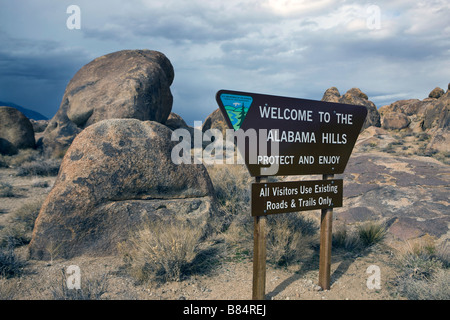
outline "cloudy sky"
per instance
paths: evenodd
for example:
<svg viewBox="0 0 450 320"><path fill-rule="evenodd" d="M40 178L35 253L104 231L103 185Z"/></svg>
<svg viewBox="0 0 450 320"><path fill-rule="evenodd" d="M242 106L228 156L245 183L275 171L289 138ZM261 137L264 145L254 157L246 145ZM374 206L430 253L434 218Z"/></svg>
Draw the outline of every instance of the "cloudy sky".
<svg viewBox="0 0 450 320"><path fill-rule="evenodd" d="M412 98L424 99L436 86L446 89L450 79L450 0L422 1L398 0L379 1L291 0L139 0L128 1L40 0L0 0L0 101L9 101L37 111L51 118L58 109L67 83L82 66L99 56L123 49L149 49L161 51L170 59L175 69L175 79L171 88L174 99L173 111L179 114L190 124L195 120L204 120L207 115L216 109L215 94L219 89L226 89L320 100L326 89L335 85L342 94L353 87L358 87L379 107L401 99ZM68 29L67 21L72 15L66 10L71 4L80 7L80 29Z"/></svg>

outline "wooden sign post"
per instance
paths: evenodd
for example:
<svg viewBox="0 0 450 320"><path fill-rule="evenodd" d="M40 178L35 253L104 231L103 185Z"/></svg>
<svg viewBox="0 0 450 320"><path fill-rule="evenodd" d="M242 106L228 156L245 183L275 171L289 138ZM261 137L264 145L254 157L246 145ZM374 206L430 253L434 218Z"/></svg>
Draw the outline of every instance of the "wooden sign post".
<svg viewBox="0 0 450 320"><path fill-rule="evenodd" d="M320 231L320 246L319 269L319 280L318 285L324 290L330 290L330 275L331 260L332 238L332 222L333 208L325 208L321 210ZM323 180L333 179L335 175L323 175Z"/></svg>
<svg viewBox="0 0 450 320"><path fill-rule="evenodd" d="M252 300L263 300L265 296L266 268L266 230L267 218L265 214L261 216L254 216L254 240L253 263L253 277ZM255 178L256 183L261 183L268 182L268 177L264 176Z"/></svg>
<svg viewBox="0 0 450 320"><path fill-rule="evenodd" d="M333 208L342 206L342 180L335 180L333 175L343 173L363 124L367 115L367 109L363 106L359 106L320 101L292 98L225 90L220 90L216 95L216 100L229 128L235 130L237 140L243 137L244 141L238 141L237 145L251 176L257 177L252 187L252 215L254 219L253 286L252 298L260 300L265 298L266 260L266 233L267 215L290 212L321 209L320 241L319 284L325 290L330 289L331 245ZM305 175L322 174L324 180L269 183L268 176Z"/></svg>

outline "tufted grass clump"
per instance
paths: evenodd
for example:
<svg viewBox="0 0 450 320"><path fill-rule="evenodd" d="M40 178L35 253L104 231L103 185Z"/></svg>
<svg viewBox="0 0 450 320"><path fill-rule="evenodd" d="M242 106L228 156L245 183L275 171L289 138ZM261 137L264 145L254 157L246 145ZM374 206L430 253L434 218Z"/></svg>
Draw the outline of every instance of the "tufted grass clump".
<svg viewBox="0 0 450 320"><path fill-rule="evenodd" d="M333 247L340 248L344 249L348 251L357 251L364 250L382 242L385 238L387 231L385 224L378 222L371 221L366 223L361 224L349 230L349 228L345 225L342 226L336 229L333 233L332 239Z"/></svg>
<svg viewBox="0 0 450 320"><path fill-rule="evenodd" d="M408 299L413 300L450 300L450 245L446 242L437 247L433 241L421 241L413 243L407 242L405 246L399 249L396 255L397 265L399 270L397 276L393 282L394 287L399 294Z"/></svg>
<svg viewBox="0 0 450 320"><path fill-rule="evenodd" d="M16 195L14 191L14 188L10 183L1 181L3 182L0 182L0 198L5 197L15 197Z"/></svg>
<svg viewBox="0 0 450 320"><path fill-rule="evenodd" d="M201 230L190 225L186 222L174 220L169 222L158 220L145 223L143 227L136 231L129 241L120 244L120 250L125 253L125 257L130 267L130 274L140 282L147 282L153 280L160 282L175 281L180 281L182 277L188 274L190 265L200 251L198 249L201 242L202 232Z"/></svg>
<svg viewBox="0 0 450 320"><path fill-rule="evenodd" d="M17 170L17 176L55 176L58 174L61 162L61 159L44 159L27 162L20 165Z"/></svg>
<svg viewBox="0 0 450 320"><path fill-rule="evenodd" d="M0 230L0 247L10 246L17 247L29 243L31 239L31 235L34 227L35 221L38 215L43 202L42 200L38 200L31 202L25 203L18 208L14 211L12 213L8 221L8 225Z"/></svg>
<svg viewBox="0 0 450 320"><path fill-rule="evenodd" d="M300 213L288 213L280 215L274 215L268 216L267 223L267 254L268 260L277 266L287 266L300 261L305 261L311 258L314 253L313 248L319 245L319 240L318 235L319 225L312 219L306 218Z"/></svg>
<svg viewBox="0 0 450 320"><path fill-rule="evenodd" d="M24 267L26 266L26 262L15 254L14 247L10 245L6 247L0 247L0 278L6 278L6 279L20 276L23 272Z"/></svg>
<svg viewBox="0 0 450 320"><path fill-rule="evenodd" d="M358 227L358 232L359 238L361 242L364 247L370 247L374 245L383 241L387 233L387 229L383 223L371 222L363 224Z"/></svg>

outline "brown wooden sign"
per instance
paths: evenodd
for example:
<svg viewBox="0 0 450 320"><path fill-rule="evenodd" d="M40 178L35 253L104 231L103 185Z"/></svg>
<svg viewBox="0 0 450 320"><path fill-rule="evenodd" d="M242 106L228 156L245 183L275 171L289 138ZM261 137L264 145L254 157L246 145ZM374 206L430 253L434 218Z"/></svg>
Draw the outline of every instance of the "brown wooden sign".
<svg viewBox="0 0 450 320"><path fill-rule="evenodd" d="M235 136L242 135L246 142L237 146L244 159L251 176L292 175L319 174L336 174L343 173L363 124L367 115L367 107L352 105L251 93L221 90L216 95L217 102L230 128L235 130Z"/></svg>
<svg viewBox="0 0 450 320"><path fill-rule="evenodd" d="M291 182L255 183L252 184L251 206L252 216L257 216L320 209L325 209L338 207L342 207L343 187L343 179L333 179L331 180L299 181Z"/></svg>
<svg viewBox="0 0 450 320"><path fill-rule="evenodd" d="M321 209L319 279L319 285L326 290L330 288L331 244L332 236L332 219L333 207L342 207L343 185L342 179L334 179L334 174L343 173L367 115L367 107L361 106L233 91L221 90L216 94L216 100L229 127L234 134L233 141L237 140L237 145L251 176L255 177L256 183L252 184L252 215L254 219L253 284L252 299L265 299L266 259L266 231L267 215L308 210ZM324 180L269 183L268 176L303 175L322 174Z"/></svg>

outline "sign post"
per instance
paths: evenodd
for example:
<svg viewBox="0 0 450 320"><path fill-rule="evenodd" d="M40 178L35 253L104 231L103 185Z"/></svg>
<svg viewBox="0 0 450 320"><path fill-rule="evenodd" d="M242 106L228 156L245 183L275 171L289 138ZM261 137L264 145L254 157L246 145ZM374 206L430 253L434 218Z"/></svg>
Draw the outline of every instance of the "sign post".
<svg viewBox="0 0 450 320"><path fill-rule="evenodd" d="M254 219L253 288L252 299L264 299L265 293L266 263L266 233L267 215L290 212L321 209L320 240L319 285L326 290L330 288L331 245L333 208L342 206L343 183L341 179L334 179L334 175L343 173L367 115L367 109L363 106L352 105L234 91L220 90L216 95L216 100L229 128L234 130L234 139L251 176L256 177L255 182L252 186L252 215ZM324 180L268 183L268 176L310 175L322 174Z"/></svg>
<svg viewBox="0 0 450 320"><path fill-rule="evenodd" d="M324 290L330 290L330 275L331 259L332 237L332 222L333 208L325 208L321 210L320 233L320 245L319 268L319 281L318 285ZM335 175L323 175L323 180L327 180L332 179Z"/></svg>
<svg viewBox="0 0 450 320"><path fill-rule="evenodd" d="M265 295L266 267L266 229L267 217L264 215L260 216L254 216L254 240L253 263L253 277L252 300L263 300ZM263 183L268 181L268 177L257 177L256 180L257 183Z"/></svg>

